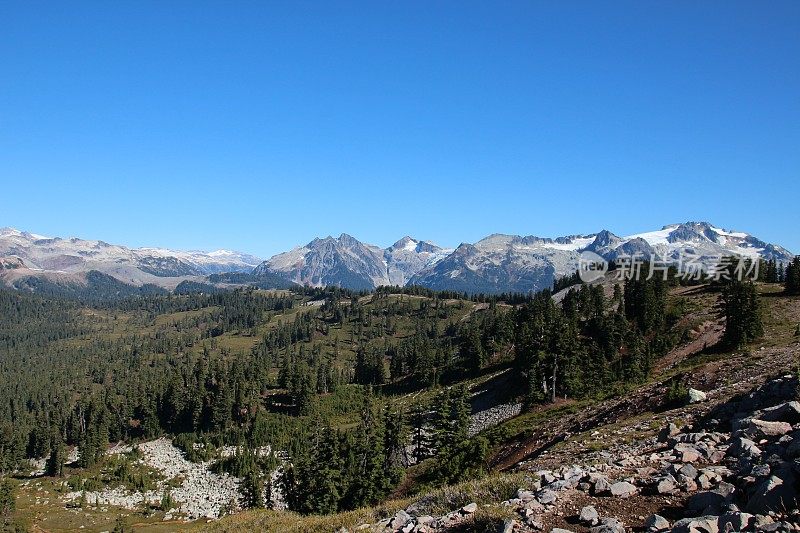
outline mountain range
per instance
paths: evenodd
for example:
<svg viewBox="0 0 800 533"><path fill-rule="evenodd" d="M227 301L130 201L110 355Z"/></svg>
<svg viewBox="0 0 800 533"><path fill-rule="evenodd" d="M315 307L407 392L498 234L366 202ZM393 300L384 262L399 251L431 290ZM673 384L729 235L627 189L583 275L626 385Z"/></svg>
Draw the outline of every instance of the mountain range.
<svg viewBox="0 0 800 533"><path fill-rule="evenodd" d="M646 257L658 255L676 263L682 255L689 254L698 262L709 267L722 255L737 255L788 262L793 255L781 246L765 242L747 233L722 229L707 222L689 222L664 226L659 230L621 237L607 230L585 235L573 235L555 238L497 234L491 235L473 244L463 243L454 249L446 249L430 242L406 236L387 248L364 243L349 235L320 238L264 261L252 255L226 250L210 252L169 250L160 248L129 248L100 241L46 237L10 228L0 228L0 280L13 287L34 290L43 283L66 286L105 282L127 295L129 289L118 286L174 289L182 284L193 283L200 287L257 283L261 286L340 286L357 290L369 290L382 285L418 285L434 289L474 293L531 292L551 286L555 279L575 272L581 252L591 251L607 259L638 253Z"/></svg>

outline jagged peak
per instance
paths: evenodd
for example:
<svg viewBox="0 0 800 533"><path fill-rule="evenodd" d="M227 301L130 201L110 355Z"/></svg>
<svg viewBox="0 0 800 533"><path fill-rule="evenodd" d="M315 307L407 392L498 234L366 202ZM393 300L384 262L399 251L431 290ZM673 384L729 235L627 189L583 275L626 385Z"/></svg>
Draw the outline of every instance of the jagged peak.
<svg viewBox="0 0 800 533"><path fill-rule="evenodd" d="M415 239L408 235L406 235L392 244L389 248L393 249L397 249L406 248L409 243L413 243L415 247L419 241Z"/></svg>

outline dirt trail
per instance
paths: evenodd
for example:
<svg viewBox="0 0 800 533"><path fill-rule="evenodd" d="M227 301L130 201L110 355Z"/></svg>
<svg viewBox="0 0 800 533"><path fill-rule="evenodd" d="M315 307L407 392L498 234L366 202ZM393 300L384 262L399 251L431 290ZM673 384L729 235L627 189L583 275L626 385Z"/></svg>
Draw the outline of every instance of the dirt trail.
<svg viewBox="0 0 800 533"><path fill-rule="evenodd" d="M694 333L693 338L690 342L674 349L664 356L656 361L654 368L654 374L658 375L667 370L671 369L677 364L689 357L716 345L720 342L724 333L724 319L721 318L713 320L707 320L700 325Z"/></svg>

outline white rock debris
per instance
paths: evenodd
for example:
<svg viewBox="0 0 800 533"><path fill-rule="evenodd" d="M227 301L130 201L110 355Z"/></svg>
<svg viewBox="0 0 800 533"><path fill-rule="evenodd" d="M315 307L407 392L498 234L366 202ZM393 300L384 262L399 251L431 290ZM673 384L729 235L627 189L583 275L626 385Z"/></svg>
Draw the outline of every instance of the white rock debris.
<svg viewBox="0 0 800 533"><path fill-rule="evenodd" d="M227 474L216 474L209 470L210 462L194 463L187 460L168 438L161 438L156 440L137 445L142 454L141 463L155 469L165 477L166 481L159 482L156 489L145 493L131 492L121 487L109 488L99 491L85 492L85 498L89 504L114 505L129 509L134 509L141 505L143 500L152 503L160 502L168 480L176 479L180 480L180 485L169 489L172 498L179 504L176 510L190 519L203 518L218 518L222 510L227 508L238 509L242 495L239 489L240 480ZM70 492L64 498L73 501L81 498L82 492Z"/></svg>
<svg viewBox="0 0 800 533"><path fill-rule="evenodd" d="M522 403L509 403L498 405L476 413L471 416L468 432L469 436L473 436L483 430L497 425L502 422L520 414L522 407Z"/></svg>

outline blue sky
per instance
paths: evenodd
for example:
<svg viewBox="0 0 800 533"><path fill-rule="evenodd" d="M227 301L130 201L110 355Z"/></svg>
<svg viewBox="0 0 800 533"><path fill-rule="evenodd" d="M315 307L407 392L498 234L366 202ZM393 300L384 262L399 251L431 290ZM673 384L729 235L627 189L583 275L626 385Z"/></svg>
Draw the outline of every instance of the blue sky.
<svg viewBox="0 0 800 533"><path fill-rule="evenodd" d="M323 235L345 233L384 246L407 234L452 246L496 232L553 236L609 229L625 235L685 220L708 220L722 227L744 230L800 253L800 60L800 2L555 2L201 2L4 2L0 3L0 206L0 224L45 234L97 238L116 243L194 249L231 248L266 256Z"/></svg>

